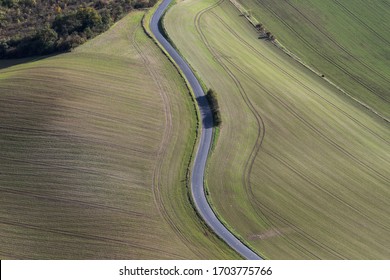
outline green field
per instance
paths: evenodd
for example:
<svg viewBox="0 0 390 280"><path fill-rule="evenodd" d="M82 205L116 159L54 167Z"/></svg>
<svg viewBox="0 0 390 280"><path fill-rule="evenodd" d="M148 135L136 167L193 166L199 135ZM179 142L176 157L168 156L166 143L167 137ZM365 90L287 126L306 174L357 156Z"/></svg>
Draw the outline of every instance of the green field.
<svg viewBox="0 0 390 280"><path fill-rule="evenodd" d="M237 0L255 17L277 36L279 41L304 61L344 89L349 94L362 101L373 109L389 119L390 115L390 69L389 65L390 61L390 1L365 1L361 0L347 1L335 0L325 1L317 0L303 1L293 0L289 1L255 0Z"/></svg>
<svg viewBox="0 0 390 280"><path fill-rule="evenodd" d="M265 40L259 40L257 32L228 0L188 0L179 2L167 13L164 23L170 37L206 85L217 92L223 121L216 144L208 166L207 182L210 201L226 225L266 259L388 259L390 255L390 198L389 179L390 161L389 146L390 132L388 123L363 107ZM385 110L389 109L383 101L375 103ZM384 64L378 64L378 71L385 68Z"/></svg>
<svg viewBox="0 0 390 280"><path fill-rule="evenodd" d="M69 53L27 61L0 61L0 259L188 259L237 258L238 256L212 235L199 220L189 202L186 184L186 174L195 139L196 117L193 102L183 81L176 70L159 49L145 34L141 26L142 12L134 12L117 23L107 32Z"/></svg>

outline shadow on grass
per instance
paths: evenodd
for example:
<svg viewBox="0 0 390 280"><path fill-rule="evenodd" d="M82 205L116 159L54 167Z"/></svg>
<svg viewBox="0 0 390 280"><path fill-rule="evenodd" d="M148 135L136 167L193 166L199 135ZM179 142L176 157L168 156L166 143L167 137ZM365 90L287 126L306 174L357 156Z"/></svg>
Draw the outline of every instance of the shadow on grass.
<svg viewBox="0 0 390 280"><path fill-rule="evenodd" d="M54 53L56 54L52 54L43 56L36 56L24 58L6 59L0 59L0 70L4 69L21 64L37 61L55 56L56 56L64 53Z"/></svg>

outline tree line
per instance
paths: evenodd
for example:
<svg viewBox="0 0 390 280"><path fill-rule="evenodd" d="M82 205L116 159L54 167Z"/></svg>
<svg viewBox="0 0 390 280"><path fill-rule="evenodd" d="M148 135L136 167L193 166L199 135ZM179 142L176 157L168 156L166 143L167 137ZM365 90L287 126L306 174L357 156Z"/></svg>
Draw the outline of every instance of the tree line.
<svg viewBox="0 0 390 280"><path fill-rule="evenodd" d="M45 55L50 53L67 51L83 43L87 40L107 30L111 25L133 9L137 9L146 8L154 5L158 0L97 0L93 1L71 0L0 0L0 58L18 58L37 55Z"/></svg>
<svg viewBox="0 0 390 280"><path fill-rule="evenodd" d="M265 29L265 26L261 23L259 23L255 25L256 30L258 31L260 35L259 38L265 38L271 41L274 41L276 39L274 35L269 31Z"/></svg>

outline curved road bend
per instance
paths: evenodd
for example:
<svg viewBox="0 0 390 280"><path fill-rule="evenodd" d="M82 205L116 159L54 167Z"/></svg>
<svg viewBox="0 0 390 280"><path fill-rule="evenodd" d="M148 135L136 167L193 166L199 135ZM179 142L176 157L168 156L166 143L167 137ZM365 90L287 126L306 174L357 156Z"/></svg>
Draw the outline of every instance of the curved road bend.
<svg viewBox="0 0 390 280"><path fill-rule="evenodd" d="M207 201L203 185L206 162L211 145L213 124L211 111L199 82L188 65L183 59L164 37L160 32L158 27L158 23L171 0L163 0L151 19L150 27L152 32L156 38L170 55L181 69L186 77L195 95L200 111L202 118L202 128L200 141L197 153L195 157L191 180L191 189L194 202L198 211L210 228L232 248L246 259L256 260L263 259L247 247L230 232L217 218Z"/></svg>

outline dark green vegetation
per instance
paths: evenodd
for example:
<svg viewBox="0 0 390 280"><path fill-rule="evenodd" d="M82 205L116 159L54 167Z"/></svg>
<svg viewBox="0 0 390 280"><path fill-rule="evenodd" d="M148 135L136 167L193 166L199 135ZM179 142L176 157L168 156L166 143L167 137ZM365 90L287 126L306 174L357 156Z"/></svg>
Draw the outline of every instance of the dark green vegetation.
<svg viewBox="0 0 390 280"><path fill-rule="evenodd" d="M218 102L217 95L213 89L209 89L207 92L206 97L210 105L213 116L214 125L216 126L220 126L222 122L222 120Z"/></svg>
<svg viewBox="0 0 390 280"><path fill-rule="evenodd" d="M352 1L332 0L325 1L321 0L282 0L278 1L270 0L238 0L258 21L262 23L274 33L280 42L305 62L316 69L347 92L347 93L363 102L382 115L389 119L390 115L390 34L389 30L390 22L390 2L377 0L373 1L357 0Z"/></svg>
<svg viewBox="0 0 390 280"><path fill-rule="evenodd" d="M55 52L67 51L83 43L87 40L106 30L115 22L131 10L135 8L143 8L151 6L155 4L156 0L96 0L92 1L70 0L50 1L38 0L0 0L0 58L15 58L36 55L49 54Z"/></svg>
<svg viewBox="0 0 390 280"><path fill-rule="evenodd" d="M169 36L201 78L206 87L214 89L218 94L218 101L223 120L208 166L206 178L209 198L214 208L226 225L262 256L273 259L390 259L390 181L389 124L377 115L366 109L319 76L289 57L268 40L259 40L257 31L228 0L187 0L179 2L168 11L164 23ZM278 37L278 32L268 24L263 25ZM267 1L273 6L286 1ZM386 56L379 56L379 60L386 60ZM378 69L386 69L379 62Z"/></svg>
<svg viewBox="0 0 390 280"><path fill-rule="evenodd" d="M143 31L141 24L142 12L134 12L114 25L111 29L69 53L29 62L17 60L0 62L0 259L9 259L188 259L239 258L232 251L212 234L200 221L189 201L187 185L187 169L195 141L196 119L193 102L181 77L161 51Z"/></svg>

